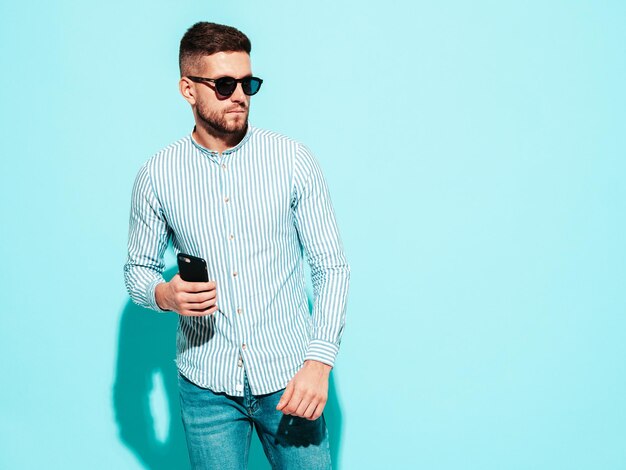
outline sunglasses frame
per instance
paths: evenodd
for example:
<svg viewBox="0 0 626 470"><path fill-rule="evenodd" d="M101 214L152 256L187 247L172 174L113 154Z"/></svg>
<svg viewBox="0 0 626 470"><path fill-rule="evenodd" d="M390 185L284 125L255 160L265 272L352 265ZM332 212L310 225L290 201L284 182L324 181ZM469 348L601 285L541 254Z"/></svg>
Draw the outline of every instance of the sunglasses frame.
<svg viewBox="0 0 626 470"><path fill-rule="evenodd" d="M252 96L256 94L260 89L263 82L262 78L251 76L245 77L238 79L229 76L221 77L216 79L204 77L194 76L187 76L185 77L196 83L207 82L215 84L215 89L220 96L228 97L232 95L235 91L238 83L241 83L243 92L248 96ZM219 90L222 85L219 82L224 80L234 81L234 85L235 85L230 93L223 93ZM244 82L248 82L248 89L250 86L250 84L253 80L258 82L258 86L257 90L253 93L247 93L244 87Z"/></svg>

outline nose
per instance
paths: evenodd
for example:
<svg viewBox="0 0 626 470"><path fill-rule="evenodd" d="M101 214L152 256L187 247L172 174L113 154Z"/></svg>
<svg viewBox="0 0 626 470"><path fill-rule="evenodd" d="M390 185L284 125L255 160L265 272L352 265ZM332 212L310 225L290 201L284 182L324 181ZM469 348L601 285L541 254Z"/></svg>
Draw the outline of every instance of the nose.
<svg viewBox="0 0 626 470"><path fill-rule="evenodd" d="M245 102L247 98L247 96L243 91L243 87L242 83L237 83L235 89L233 93L230 97L231 101L236 102Z"/></svg>

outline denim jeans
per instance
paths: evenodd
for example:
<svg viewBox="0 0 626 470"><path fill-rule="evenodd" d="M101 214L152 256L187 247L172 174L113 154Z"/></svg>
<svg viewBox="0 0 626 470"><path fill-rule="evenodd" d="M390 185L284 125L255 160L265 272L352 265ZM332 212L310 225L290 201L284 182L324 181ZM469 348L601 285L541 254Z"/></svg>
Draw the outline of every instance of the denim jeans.
<svg viewBox="0 0 626 470"><path fill-rule="evenodd" d="M286 415L275 409L283 391L257 396L252 396L246 376L244 380L244 397L237 397L211 391L197 386L179 374L179 385L182 417L192 469L223 470L242 470L247 468L247 464L252 428L254 426L261 442L265 453L273 469L278 470L294 469L301 470L327 470L331 468L328 434L323 416L314 421Z"/></svg>

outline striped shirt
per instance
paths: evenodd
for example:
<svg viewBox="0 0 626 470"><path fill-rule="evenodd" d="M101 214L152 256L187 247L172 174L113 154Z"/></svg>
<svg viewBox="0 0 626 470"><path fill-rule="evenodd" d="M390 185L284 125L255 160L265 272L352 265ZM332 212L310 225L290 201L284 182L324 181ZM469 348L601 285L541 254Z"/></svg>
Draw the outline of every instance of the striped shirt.
<svg viewBox="0 0 626 470"><path fill-rule="evenodd" d="M179 316L177 336L177 365L180 373L199 386L234 396L243 396L244 368L253 394L264 394L282 390L307 359L316 360L333 366L344 326L349 273L327 187L318 163L306 147L288 138L272 132L248 126L247 133L238 145L219 154L202 147L189 135L160 151L141 167L135 182L132 197L127 261L124 268L126 285L133 302L160 311L155 299L155 287L163 282L164 254L170 239L176 251L206 259L209 279L216 281L219 309L214 315L198 317ZM303 257L310 264L314 298L311 312L306 296Z"/></svg>

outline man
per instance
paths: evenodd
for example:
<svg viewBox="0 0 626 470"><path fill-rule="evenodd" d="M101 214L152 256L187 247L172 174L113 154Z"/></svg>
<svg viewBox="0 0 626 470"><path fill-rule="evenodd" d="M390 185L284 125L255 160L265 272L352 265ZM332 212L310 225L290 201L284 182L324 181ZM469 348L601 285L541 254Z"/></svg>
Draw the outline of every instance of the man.
<svg viewBox="0 0 626 470"><path fill-rule="evenodd" d="M193 468L245 469L253 424L273 468L330 468L328 437L322 413L327 399L329 374L336 358L344 324L349 269L344 256L328 191L318 164L305 146L283 136L248 125L250 97L259 91L262 81L252 75L250 60L251 43L243 33L229 26L200 22L189 29L180 42L180 92L191 106L196 124L191 134L160 151L140 169L133 189L128 254L124 278L132 299L141 306L178 313L177 354L182 417ZM163 254L171 238L175 251L206 259L210 282L185 282L177 275L165 283ZM303 270L303 252L311 268L314 296L312 313L308 307Z"/></svg>

